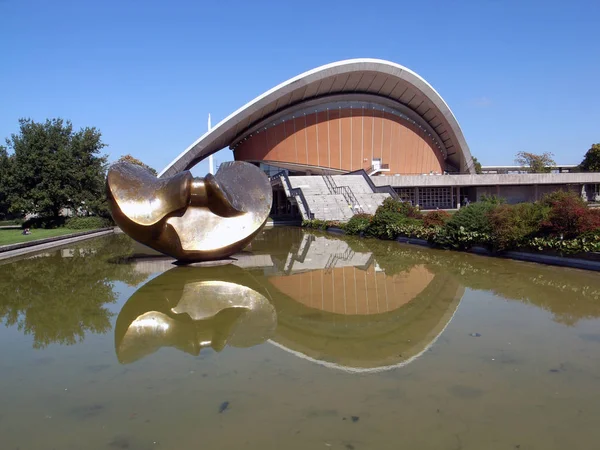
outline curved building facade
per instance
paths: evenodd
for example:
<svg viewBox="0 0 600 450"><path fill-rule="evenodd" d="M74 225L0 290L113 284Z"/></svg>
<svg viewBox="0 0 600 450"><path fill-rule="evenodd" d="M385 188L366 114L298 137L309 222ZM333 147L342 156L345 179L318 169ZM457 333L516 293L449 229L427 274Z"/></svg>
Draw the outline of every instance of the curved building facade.
<svg viewBox="0 0 600 450"><path fill-rule="evenodd" d="M459 124L449 107L435 89L417 74L402 66L388 61L372 59L353 59L321 66L284 82L253 100L226 118L192 144L160 173L166 177L190 168L211 154L225 147L233 149L235 160L242 160L306 174L343 173L364 169L371 174L397 175L443 173L474 173L472 158Z"/></svg>
<svg viewBox="0 0 600 450"><path fill-rule="evenodd" d="M262 162L275 166L303 171L329 169L333 172L348 172L361 169L399 174L443 173L447 169L445 152L442 151L441 138L428 127L425 121L399 105L384 106L385 102L374 96L349 95L322 98L320 102L312 102L282 113L259 125L233 146L236 160Z"/></svg>

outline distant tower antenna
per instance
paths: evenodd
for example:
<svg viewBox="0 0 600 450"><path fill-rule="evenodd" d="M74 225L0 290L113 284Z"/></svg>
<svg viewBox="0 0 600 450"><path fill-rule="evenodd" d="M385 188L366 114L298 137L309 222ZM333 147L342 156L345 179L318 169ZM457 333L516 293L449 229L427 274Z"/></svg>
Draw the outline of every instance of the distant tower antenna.
<svg viewBox="0 0 600 450"><path fill-rule="evenodd" d="M209 157L209 172L210 174L214 174L215 173L214 168L214 163L213 156L212 153ZM210 132L212 128L211 123L211 116L209 112L208 117L208 131Z"/></svg>

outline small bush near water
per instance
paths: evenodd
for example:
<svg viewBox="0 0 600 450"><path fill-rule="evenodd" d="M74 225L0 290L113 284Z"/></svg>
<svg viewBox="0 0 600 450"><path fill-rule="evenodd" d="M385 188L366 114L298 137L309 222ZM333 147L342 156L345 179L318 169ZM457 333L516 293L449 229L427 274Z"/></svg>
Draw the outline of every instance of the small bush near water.
<svg viewBox="0 0 600 450"><path fill-rule="evenodd" d="M437 246L445 248L466 249L475 246L483 246L493 251L524 249L540 251L549 251L560 254L569 254L600 251L600 209L590 209L577 194L559 191L548 195L538 202L509 205L495 197L488 197L464 207L452 215L442 211L433 211L423 214L416 208L407 203L387 198L373 216L366 214L355 215L348 223L339 225L346 233L386 239L395 239L400 236L424 239ZM302 225L326 230L332 223L325 221L308 221Z"/></svg>
<svg viewBox="0 0 600 450"><path fill-rule="evenodd" d="M366 214L362 214L356 214L342 227L346 233L350 234L359 235L365 232L369 226L373 216Z"/></svg>
<svg viewBox="0 0 600 450"><path fill-rule="evenodd" d="M437 210L426 213L423 217L423 225L428 228L437 227L445 226L452 217L448 212L441 210Z"/></svg>
<svg viewBox="0 0 600 450"><path fill-rule="evenodd" d="M72 217L68 219L65 223L65 227L71 229L78 230L91 229L106 228L112 226L111 222L107 219L101 217L95 216L89 216L85 217Z"/></svg>

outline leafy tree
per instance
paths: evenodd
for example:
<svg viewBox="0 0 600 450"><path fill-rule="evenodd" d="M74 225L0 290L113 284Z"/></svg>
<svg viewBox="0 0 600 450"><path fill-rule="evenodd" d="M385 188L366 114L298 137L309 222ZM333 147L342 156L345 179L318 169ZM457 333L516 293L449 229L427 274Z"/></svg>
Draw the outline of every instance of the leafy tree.
<svg viewBox="0 0 600 450"><path fill-rule="evenodd" d="M9 198L12 212L25 212L45 215L58 216L62 208L68 207L76 210L82 206L94 213L104 200L104 183L107 157L99 153L105 145L101 139L101 134L96 128L85 128L75 132L70 121L64 121L59 118L40 123L27 119L20 119L20 130L18 134L12 134L7 143L14 152L12 164L12 181L14 189Z"/></svg>
<svg viewBox="0 0 600 450"><path fill-rule="evenodd" d="M587 172L600 172L600 143L596 143L598 144L593 144L586 154L583 160L580 165L580 170Z"/></svg>
<svg viewBox="0 0 600 450"><path fill-rule="evenodd" d="M531 173L549 173L556 164L553 158L553 154L549 152L545 152L540 155L532 153L526 152L519 152L516 154L515 163L516 163L524 167L528 167Z"/></svg>
<svg viewBox="0 0 600 450"><path fill-rule="evenodd" d="M11 173L10 172L11 159L9 156L5 147L0 146L0 218L4 218L8 213L10 204L9 201L9 194L11 185L10 180Z"/></svg>
<svg viewBox="0 0 600 450"><path fill-rule="evenodd" d="M476 157L472 157L473 162L476 173L477 174L481 174L483 173L481 164Z"/></svg>
<svg viewBox="0 0 600 450"><path fill-rule="evenodd" d="M156 176L158 174L156 170L153 168L147 165L138 159L134 157L129 154L123 156L117 161L121 162L123 161L132 163L143 167L147 169L151 172Z"/></svg>

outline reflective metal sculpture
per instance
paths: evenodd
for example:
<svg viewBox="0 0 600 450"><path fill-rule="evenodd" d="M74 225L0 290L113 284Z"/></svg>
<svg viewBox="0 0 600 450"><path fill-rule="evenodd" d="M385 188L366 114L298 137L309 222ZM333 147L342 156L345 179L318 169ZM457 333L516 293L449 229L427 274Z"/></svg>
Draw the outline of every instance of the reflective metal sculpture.
<svg viewBox="0 0 600 450"><path fill-rule="evenodd" d="M193 355L198 355L202 348L211 347L218 352L228 345L235 347L248 347L262 343L272 336L277 324L276 311L266 297L267 292L247 271L232 265L215 267L176 267L151 280L135 292L120 311L115 328L115 349L119 361L125 364L133 362L155 352L162 347L174 347Z"/></svg>
<svg viewBox="0 0 600 450"><path fill-rule="evenodd" d="M209 174L204 178L194 178L189 171L182 172L170 178L158 178L145 168L129 162L119 162L110 167L107 177L107 194L113 219L122 230L136 240L160 252L184 262L213 260L227 257L245 247L260 230L267 220L272 201L272 190L266 175L258 168L248 163L238 162L223 163L215 176Z"/></svg>

